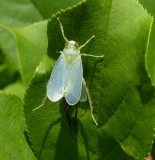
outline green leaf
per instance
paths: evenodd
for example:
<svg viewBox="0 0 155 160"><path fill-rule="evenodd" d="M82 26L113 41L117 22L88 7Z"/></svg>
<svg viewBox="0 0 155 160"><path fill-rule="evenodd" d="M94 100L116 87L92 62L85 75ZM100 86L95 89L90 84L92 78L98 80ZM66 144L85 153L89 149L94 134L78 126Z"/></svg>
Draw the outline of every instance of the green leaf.
<svg viewBox="0 0 155 160"><path fill-rule="evenodd" d="M7 25L5 26L10 26L14 27L26 25L36 22L43 19L39 12L38 11L32 3L31 0L18 0L14 1L10 0L0 0L0 4L1 8L0 13L0 24ZM34 16L29 16L32 15Z"/></svg>
<svg viewBox="0 0 155 160"><path fill-rule="evenodd" d="M12 69L17 70L19 66L18 60L16 52L16 43L14 35L11 29L10 28L3 25L0 25L0 35L1 33L0 42L0 46L2 51L5 56L6 62L9 67L11 66Z"/></svg>
<svg viewBox="0 0 155 160"><path fill-rule="evenodd" d="M88 0L87 1L61 12L52 17L48 24L48 54L50 58L46 57L37 68L36 73L30 85L25 98L25 104L24 109L27 127L31 142L34 148L36 155L40 160L49 159L63 160L74 159L80 159L85 160L89 159L112 160L114 159L118 160L122 159L129 160L137 159L141 160L146 158L151 149L154 131L155 120L154 116L155 110L154 94L155 90L151 83L145 68L145 59L152 20L152 18L142 7L136 0ZM64 109L66 105L65 101L53 103L47 100L42 108L33 112L32 110L41 104L46 92L46 85L51 73L54 64L59 56L58 51L62 51L64 46L64 40L61 33L59 24L56 17L59 17L64 27L66 37L70 40L73 39L81 45L93 35L95 35L95 39L82 49L80 53L85 53L97 55L104 55L104 61L92 58L83 57L84 77L89 87L94 106L96 119L98 120L99 126L95 126L90 114L88 103L78 103L77 106L80 106L78 113L78 124L74 127L74 117L72 114L70 119L71 127L70 129ZM76 107L70 107L71 113L75 111ZM88 108L84 116L85 106Z"/></svg>
<svg viewBox="0 0 155 160"><path fill-rule="evenodd" d="M149 75L152 81L153 85L155 85L155 44L154 46L155 38L155 23L153 23L151 31L150 40L150 42L148 48L147 59L146 63L147 61L147 67ZM149 0L140 0L140 1L144 6L151 14L154 18L155 16L155 1Z"/></svg>
<svg viewBox="0 0 155 160"><path fill-rule="evenodd" d="M43 19L41 15L39 13L37 9L33 5L30 0L18 0L14 1L10 0L4 1L6 0L0 0L0 4L1 8L0 13L0 47L7 59L9 64L13 68L17 70L18 68L18 57L16 54L16 41L13 33L10 27L16 27L23 26L39 21ZM29 16L32 15L34 16Z"/></svg>
<svg viewBox="0 0 155 160"><path fill-rule="evenodd" d="M27 84L28 84L32 77L36 67L42 59L44 54L47 53L47 34L46 36L47 28L47 21L43 21L21 28L14 28L13 31L15 35L16 39L17 48L17 52L19 63L20 70L21 76L26 85Z"/></svg>
<svg viewBox="0 0 155 160"><path fill-rule="evenodd" d="M0 47L6 57L7 63L8 66L15 70L19 69L18 57L16 53L16 40L13 33L11 28L9 27L16 27L28 25L37 21L39 21L43 19L39 12L38 11L35 7L30 0L18 0L14 1L10 0L4 1L6 0L0 0L0 7L1 5L0 14ZM1 77L5 77L5 76L2 75ZM32 15L34 16L29 16ZM6 77L7 80L8 78Z"/></svg>
<svg viewBox="0 0 155 160"><path fill-rule="evenodd" d="M150 42L148 47L147 60L147 67L149 74L150 77L152 81L153 85L155 85L155 48L154 44L155 40L155 22L153 22L152 29L151 28ZM149 11L154 18L155 16L155 1L149 0L140 0L140 4L141 2L148 11L148 13ZM155 143L154 143L152 151L153 157L155 157Z"/></svg>
<svg viewBox="0 0 155 160"><path fill-rule="evenodd" d="M155 156L155 144L154 142L152 150L152 155L154 159Z"/></svg>
<svg viewBox="0 0 155 160"><path fill-rule="evenodd" d="M8 85L4 88L3 87L3 91L4 91L9 94L13 94L23 99L24 97L25 91L26 89L23 83L19 80L15 81L15 82Z"/></svg>
<svg viewBox="0 0 155 160"><path fill-rule="evenodd" d="M31 150L26 141L26 139L24 135L25 127L24 119L23 114L22 107L23 105L20 99L15 96L5 94L5 93L1 91L0 94L0 116L1 114L0 123L0 155L1 159L6 160L16 160L34 160L36 159L33 154Z"/></svg>
<svg viewBox="0 0 155 160"><path fill-rule="evenodd" d="M10 65L16 66L21 74L22 79L27 85L29 81L30 81L32 77L36 67L39 63L43 57L43 56L47 51L47 38L46 34L47 30L47 21L43 21L41 22L35 23L26 27L18 28L7 28L10 30L11 34L8 32L4 32L5 34L8 33L8 39L12 34L12 44L13 42L12 47L8 46L5 55L7 55L7 59L10 59L8 60L11 64ZM2 41L2 43L4 42L6 41Z"/></svg>
<svg viewBox="0 0 155 160"><path fill-rule="evenodd" d="M45 19L50 18L52 14L56 13L57 12L62 9L64 9L68 7L78 3L79 2L83 0L64 0L66 1L58 0L56 1L44 0L44 3L42 3L42 1L35 0L31 0L34 5Z"/></svg>

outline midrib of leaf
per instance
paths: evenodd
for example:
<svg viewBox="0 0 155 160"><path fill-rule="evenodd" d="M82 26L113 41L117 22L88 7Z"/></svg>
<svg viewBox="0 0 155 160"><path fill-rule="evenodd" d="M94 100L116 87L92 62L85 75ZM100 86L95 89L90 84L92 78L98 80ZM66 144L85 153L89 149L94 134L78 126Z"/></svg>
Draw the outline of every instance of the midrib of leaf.
<svg viewBox="0 0 155 160"><path fill-rule="evenodd" d="M15 44L16 55L18 63L17 65L22 78L24 81L24 75L22 67L21 63L22 64L20 59L20 55L18 51L18 45L17 41L18 43L16 36L13 31L12 28L9 27L5 25L1 24L0 23L0 27L1 27L10 32L10 33L13 37L15 41L16 46Z"/></svg>
<svg viewBox="0 0 155 160"><path fill-rule="evenodd" d="M119 146L120 145L116 145L115 149L114 147L110 154L105 157L104 160L106 160L111 156L109 155L113 155L112 154Z"/></svg>
<svg viewBox="0 0 155 160"><path fill-rule="evenodd" d="M105 40L104 53L105 53L107 46L107 39L109 30L110 18L112 9L113 1L114 0L111 0L109 11L108 21L107 22L106 33L105 38L106 36ZM113 115L106 120L105 123L100 126L100 128L98 125L98 129L101 129L104 125L105 124L114 116L115 116L115 115L117 111L117 109L118 111L120 106L121 108L121 105L126 96L127 96L129 92L128 90L122 99L122 102L117 105L118 106L119 106L116 110ZM151 31L151 27L150 28L147 40L145 52L145 57L146 55L146 53L148 49L149 39ZM116 53L119 57L120 59L121 57L123 61L127 64L127 63L120 55ZM101 82L103 82L103 77L101 73ZM130 86L132 85L128 86L130 89L130 87L134 87L134 85ZM101 93L100 99L102 99L102 95ZM137 2L139 1L135 1L139 4L137 5L141 5ZM153 21L152 20L151 24L152 26ZM114 65L112 62L110 65ZM104 65L103 68L102 66L103 70L101 72L104 70ZM142 6L142 5L140 6L144 9ZM147 11L145 10L144 10L145 12ZM102 107L102 104L101 105Z"/></svg>
<svg viewBox="0 0 155 160"><path fill-rule="evenodd" d="M121 147L120 143L124 142L126 138L127 139L130 135L130 134L135 127L138 121L141 117L141 116L144 112L145 107L144 107L140 114L137 116L137 119L134 123L132 127L131 125L131 127L128 131L127 135L125 136L124 137L121 142L120 140L118 143L113 149L110 154L108 154L106 158L105 156L105 159L103 160L105 160L109 157L111 156L109 155L113 155L112 154L120 145ZM119 107L112 116L108 119L108 121L113 117L114 117L117 111L118 110L119 110L120 107L121 109L121 105L120 103ZM103 126L100 128L101 129Z"/></svg>
<svg viewBox="0 0 155 160"><path fill-rule="evenodd" d="M110 158L110 154L111 156L113 152L120 146L122 146L120 144L124 142L129 136L133 136L131 134L132 132L135 128L137 123L140 122L140 118L141 119L144 112L145 112L145 107L147 106L144 106L140 113L137 117L137 119L133 125L129 130L126 136L120 141L118 143L113 149L109 155L107 155L107 157L103 160L106 160L109 156ZM152 136L153 137L154 137L153 133ZM145 156L144 158L146 158ZM155 131L154 132L155 134Z"/></svg>
<svg viewBox="0 0 155 160"><path fill-rule="evenodd" d="M107 43L106 43L108 35L109 29L110 18L112 9L113 0L110 0L110 4L109 13L107 24L106 29L105 42L104 51L103 49L103 53L104 55L107 45ZM98 149L97 150L97 159L99 160L99 133L98 132L99 128L100 128L103 126L99 127L99 125L96 127L98 128L97 131L97 141L96 139L97 143L96 142L97 146ZM103 101L101 101L102 97L102 93L100 89L100 106L99 105L97 109L99 114L99 107L102 106L101 102ZM102 83L103 85L103 78L102 74L101 75L101 80L100 87L101 85ZM104 66L103 62L102 64L102 68L101 73L103 72ZM99 119L98 120L99 122Z"/></svg>
<svg viewBox="0 0 155 160"><path fill-rule="evenodd" d="M0 27L8 31L12 36L15 40L15 45L17 41L16 38L16 37L14 33L11 28L5 25L1 24L0 23ZM19 56L16 51L16 55L15 55L17 58L18 63L17 66L20 67L21 66L20 63ZM17 50L17 47L15 47L16 49Z"/></svg>
<svg viewBox="0 0 155 160"><path fill-rule="evenodd" d="M134 122L134 123L130 128L127 133L126 136L123 137L122 141L119 141L118 143L113 149L104 159L105 160L107 160L110 155L112 155L115 150L120 146L121 146L120 144L126 140L129 136L133 136L131 134L134 129L135 128L137 123L141 121L140 120L142 116L145 111L145 104L144 106L140 113L137 117L137 118ZM107 39L109 31L110 21L111 14L113 5L113 0L111 0L110 4L109 13L106 29L105 40L104 51L103 49L104 53L105 53L107 46ZM105 123L106 124L107 124L109 120L116 116L117 111L121 108L121 104L124 102L123 101L122 99L122 103L120 103L116 106L118 106L117 108L111 117L108 118L107 121L106 121L99 127L98 125L98 130L103 128ZM146 54L148 50L149 41L151 32L151 28L153 21L151 23L150 29L148 35L145 52L145 60L146 62ZM97 134L97 145L99 141L99 134ZM123 98L124 100L127 95L128 95L129 91L125 94ZM102 74L101 75L101 85L103 81L103 77ZM99 160L99 149L96 151L98 151L97 157L98 159ZM102 92L100 92L100 99L102 99ZM118 55L123 61L125 61L122 57ZM140 5L138 1L135 1L139 4L137 5ZM145 67L147 68L146 63L145 63ZM101 74L104 69L102 66L103 70L101 71ZM102 105L100 102L100 106L102 106ZM147 12L146 10L143 11ZM135 87L134 84L133 87ZM130 85L129 89L131 87ZM144 9L142 6L141 7ZM114 64L109 64L112 65ZM150 15L149 13L148 15ZM127 63L126 61L125 63ZM101 102L103 101L99 101ZM98 147L99 148L99 144ZM144 158L146 158L145 156ZM150 77L149 78L150 80ZM155 134L155 131L154 132ZM153 138L153 135L152 136Z"/></svg>
<svg viewBox="0 0 155 160"><path fill-rule="evenodd" d="M150 68L147 67L149 67L147 63L148 63L147 60L148 62L147 57L147 55L149 50L149 42L151 35L153 25L153 21L155 24L154 18L155 17L151 16L153 20L152 21L151 26L149 31L149 35L147 41L147 51L146 52L147 54L145 54L145 65L148 75L151 80L153 85L155 86L151 73L149 71Z"/></svg>
<svg viewBox="0 0 155 160"><path fill-rule="evenodd" d="M20 72L22 79L26 85L26 83L25 78L26 80L25 76L25 72L24 72L22 64L20 55L20 51L17 49L21 47L18 47L18 41L16 36L13 32L16 43L16 52L18 59L20 70ZM26 37L19 33L20 34L20 38L21 37L26 40L26 41L32 43L30 44L34 44L32 45L36 47L36 48L40 48L40 46L35 44L33 41L31 41ZM39 23L43 22L44 21L39 21ZM15 28L15 32L16 30L18 34L18 28L17 31ZM33 75L30 80L31 82L31 80L33 77ZM32 24L33 25L36 23Z"/></svg>
<svg viewBox="0 0 155 160"><path fill-rule="evenodd" d="M21 63L19 53L17 50L18 50L17 40L16 36L11 28L4 25L0 24L0 27L3 27L5 29L10 32L10 33L13 37L15 41L16 46L15 44L16 55L18 63L18 68L21 75L22 79L25 79L22 77L24 77Z"/></svg>

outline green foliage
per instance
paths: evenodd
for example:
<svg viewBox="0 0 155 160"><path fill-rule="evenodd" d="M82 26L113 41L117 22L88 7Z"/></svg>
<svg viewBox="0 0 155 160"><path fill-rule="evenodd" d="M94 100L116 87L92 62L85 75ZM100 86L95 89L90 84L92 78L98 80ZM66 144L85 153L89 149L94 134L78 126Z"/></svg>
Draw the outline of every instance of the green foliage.
<svg viewBox="0 0 155 160"><path fill-rule="evenodd" d="M12 159L21 160L34 160L36 159L33 154L30 148L30 147L26 141L26 139L24 135L25 129L25 125L22 108L23 105L21 100L15 96L11 95L8 95L1 91L0 94L0 112L1 116L0 121L0 155L1 159L6 160L14 160Z"/></svg>
<svg viewBox="0 0 155 160"><path fill-rule="evenodd" d="M47 46L47 39L46 32L47 21L45 21L41 22L35 23L27 27L15 29L13 29L16 38L18 61L19 61L19 65L21 76L23 80L26 84L30 81L32 77L34 72L37 65L41 60L42 59L44 54L46 54Z"/></svg>
<svg viewBox="0 0 155 160"><path fill-rule="evenodd" d="M155 49L154 45L155 39L155 24L154 22L151 29L150 42L148 47L147 60L146 58L147 62L147 65L149 74L153 83L154 86L155 84L155 73L154 75L155 71ZM151 15L155 17L155 1L149 0L140 0L140 1L146 8L151 14Z"/></svg>
<svg viewBox="0 0 155 160"><path fill-rule="evenodd" d="M0 88L5 91L0 93L0 113L1 111L0 142L1 146L0 155L4 160L19 159L32 159L46 160L50 159L59 160L67 160L71 159L78 160L115 160L141 160L145 159L152 148L152 143L154 139L155 116L155 100L154 75L154 48L153 44L154 36L154 28L152 31L150 44L149 41L150 33L153 21L153 17L135 0L89 0L79 3L78 0L70 1L54 1L46 0L44 4L39 0L26 1L16 0L17 2L0 0L0 4L3 6L1 11L0 30L1 35L0 40L0 77ZM70 117L66 116L65 109L67 103L63 99L58 102L53 103L47 99L42 108L33 112L32 110L41 104L46 94L46 85L55 63L60 55L57 51L62 51L65 43L61 33L57 17L59 17L64 27L66 37L70 40L74 40L81 45L93 35L95 35L95 39L80 51L84 53L98 55L104 55L104 59L97 59L90 57L82 57L84 72L84 77L90 90L93 103L95 116L99 124L97 127L91 117L88 102L82 103L80 102L75 106L70 107ZM78 106L78 117L77 122L74 117ZM149 4L152 8L151 12L153 15L153 4ZM19 16L16 15L18 10ZM47 22L46 18L50 18Z"/></svg>
<svg viewBox="0 0 155 160"><path fill-rule="evenodd" d="M154 21L151 29L150 41L148 45L148 49L146 62L150 78L151 78L153 85L155 85L155 73L154 75L155 71L155 49L154 45L155 39L155 23ZM140 4L141 2L151 14L154 18L155 16L155 1L149 0L140 0ZM155 156L155 144L152 146L154 146L152 152L154 158Z"/></svg>

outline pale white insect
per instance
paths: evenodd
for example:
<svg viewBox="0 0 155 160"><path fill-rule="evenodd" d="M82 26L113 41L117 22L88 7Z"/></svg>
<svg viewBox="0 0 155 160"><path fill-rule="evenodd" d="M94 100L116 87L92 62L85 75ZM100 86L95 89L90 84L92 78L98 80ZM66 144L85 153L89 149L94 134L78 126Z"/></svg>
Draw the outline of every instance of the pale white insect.
<svg viewBox="0 0 155 160"><path fill-rule="evenodd" d="M91 114L94 121L96 125L98 125L93 115L93 108L92 101L90 95L89 90L83 77L83 68L82 64L81 55L86 56L96 57L99 58L103 58L103 56L97 56L85 54L80 54L80 49L84 47L87 44L95 37L94 35L82 45L79 47L77 43L75 41L71 40L69 41L66 37L64 33L63 27L59 19L58 17L57 19L59 22L62 34L63 37L66 43L64 50L60 52L61 54L56 63L54 67L50 78L48 82L47 87L46 95L47 95L40 106L34 109L34 110L38 109L42 106L43 106L47 98L48 97L52 102L56 102L60 100L63 97L65 97L66 101L69 105L74 105L79 101L83 102L87 100L87 95L90 107Z"/></svg>

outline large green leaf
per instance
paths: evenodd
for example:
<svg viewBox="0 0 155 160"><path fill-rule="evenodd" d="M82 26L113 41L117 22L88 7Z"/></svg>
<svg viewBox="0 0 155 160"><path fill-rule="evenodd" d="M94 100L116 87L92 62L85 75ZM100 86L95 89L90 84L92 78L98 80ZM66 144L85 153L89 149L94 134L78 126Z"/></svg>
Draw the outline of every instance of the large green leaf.
<svg viewBox="0 0 155 160"><path fill-rule="evenodd" d="M9 60L8 60L10 63L9 67L12 66L12 67L15 66L17 67L21 75L22 79L25 83L26 84L30 81L32 77L36 67L43 57L43 56L47 51L47 34L46 36L47 30L47 21L40 21L42 22L35 23L26 27L18 28L9 28L9 29L11 33L7 32L3 32L7 35L8 39L10 37L12 41L12 47L8 46L4 48L7 50L3 50L7 56ZM4 39L3 41L2 39L2 43L5 43Z"/></svg>
<svg viewBox="0 0 155 160"><path fill-rule="evenodd" d="M148 49L147 58L147 65L148 71L152 81L153 85L155 85L155 23L153 23L153 24L150 37L150 41ZM155 1L151 0L140 0L140 1L144 6L151 14L152 15L155 17Z"/></svg>
<svg viewBox="0 0 155 160"><path fill-rule="evenodd" d="M20 99L15 96L5 94L5 93L1 91L0 94L0 116L1 114L0 123L0 159L5 160L34 160L36 159L33 154L31 150L26 141L26 139L24 135L25 127L24 119L23 114L22 108L23 104Z"/></svg>
<svg viewBox="0 0 155 160"><path fill-rule="evenodd" d="M109 160L118 159L123 159L128 160L137 159L141 160L145 158L151 149L154 131L155 120L154 116L155 112L154 92L155 90L152 86L147 74L145 67L145 56L147 49L149 35L152 22L152 18L141 6L136 0L88 0L80 4L62 12L51 18L48 24L48 54L50 58L46 57L36 69L36 73L30 85L25 98L25 105L24 109L28 132L37 157L42 160L47 159L65 160L72 159L78 159L82 160L91 159ZM57 52L62 50L64 46L64 41L61 33L59 24L56 17L59 17L65 29L65 34L69 40L76 40L80 45L90 38L94 34L96 38L89 44L80 51L86 53L97 55L105 55L104 60L83 57L84 77L89 87L94 106L95 114L100 126L95 126L88 108L84 115L85 106L90 107L85 103L79 103L78 123L76 127L73 124L73 118L71 118L71 128L69 127L64 108L67 104L63 101L53 103L48 100L40 110L31 111L41 103L45 95L46 89L46 84L48 80L54 64L59 55ZM72 113L76 107L70 107Z"/></svg>

